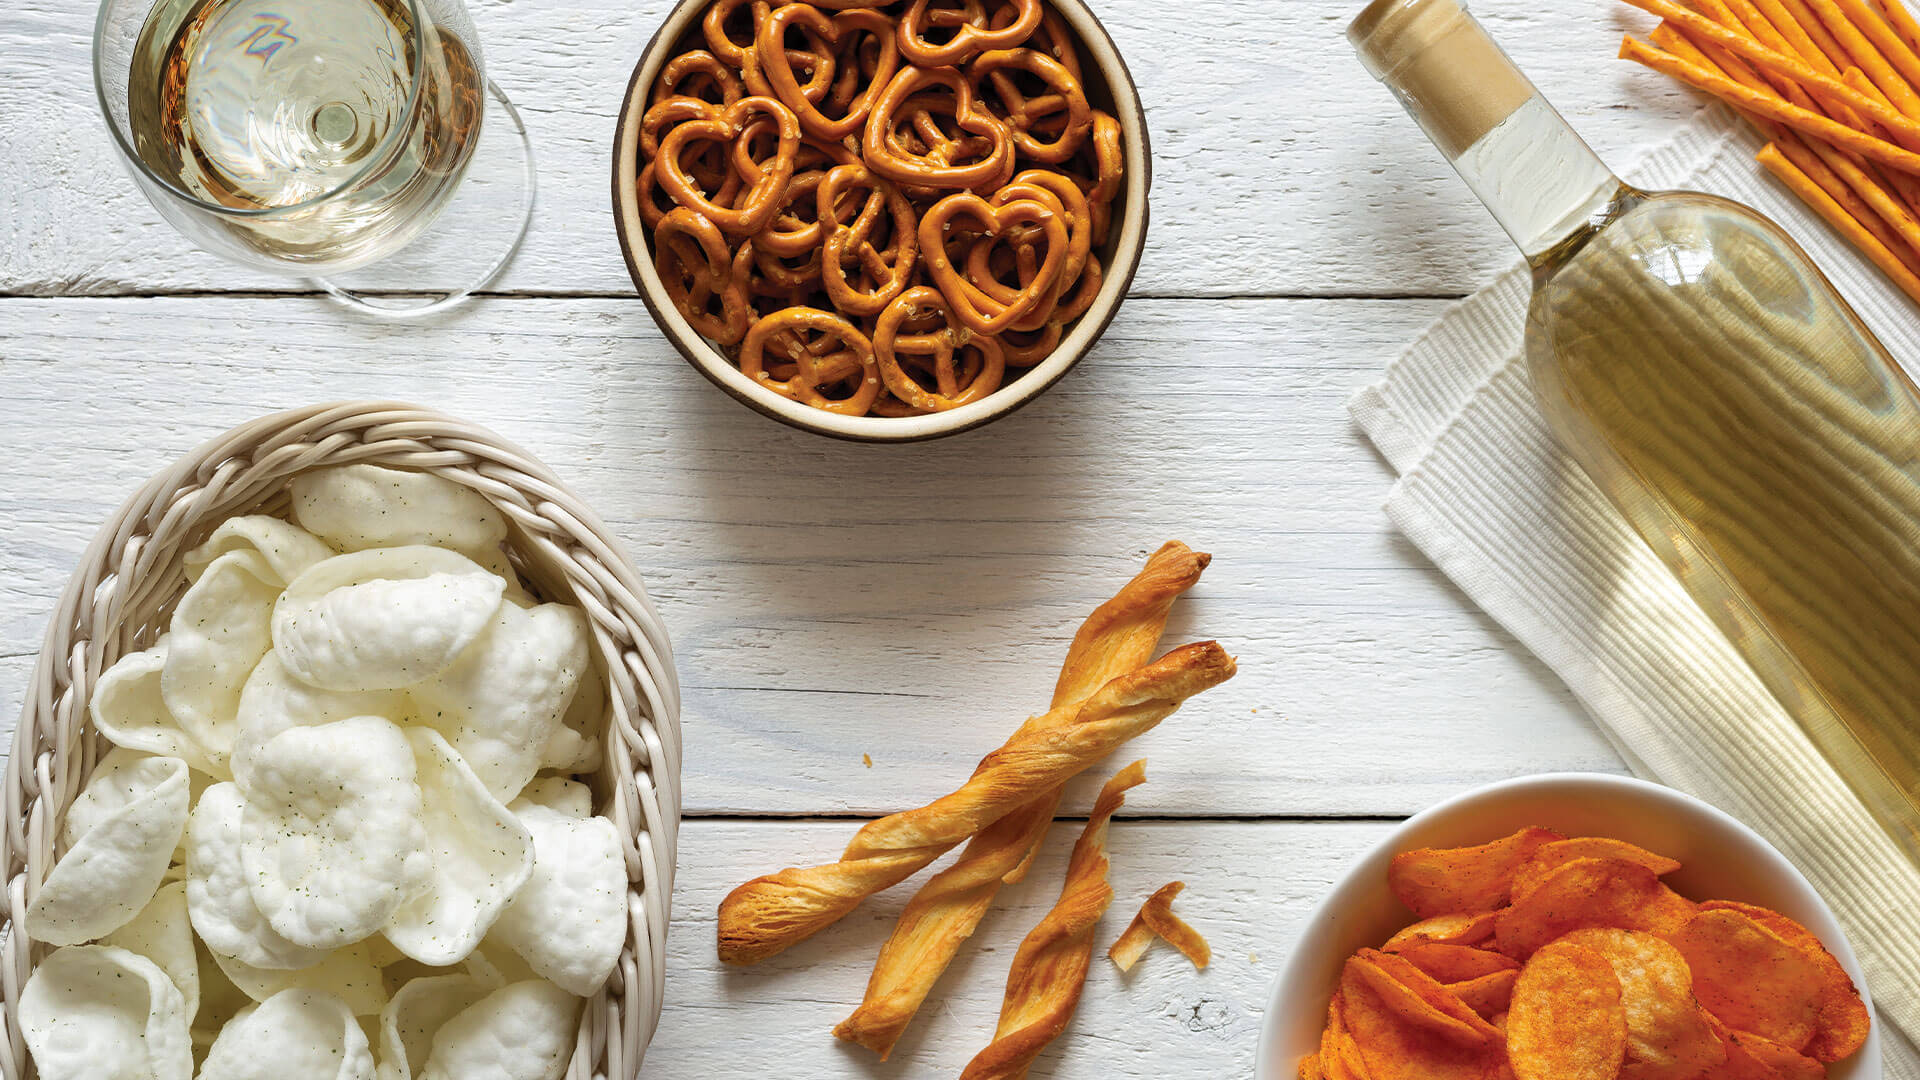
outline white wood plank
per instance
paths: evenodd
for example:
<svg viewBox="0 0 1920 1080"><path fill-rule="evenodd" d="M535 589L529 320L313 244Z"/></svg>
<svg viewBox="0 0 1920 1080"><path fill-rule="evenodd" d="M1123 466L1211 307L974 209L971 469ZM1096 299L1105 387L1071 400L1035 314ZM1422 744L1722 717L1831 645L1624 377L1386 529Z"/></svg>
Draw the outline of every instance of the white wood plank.
<svg viewBox="0 0 1920 1080"><path fill-rule="evenodd" d="M714 957L714 909L729 889L753 876L809 859L832 858L851 830L848 824L689 822L684 831L669 950L666 1010L643 1074L663 1078L955 1076L991 1037L1008 967L1020 940L1053 904L1079 823L1057 823L1043 857L1025 882L1006 890L887 1063L832 1038L830 1029L858 1004L873 958L914 886L909 883L870 901L839 924L772 961L749 969L721 969ZM1268 994L1305 917L1352 860L1389 830L1386 824L1215 824L1120 821L1111 828L1113 902L1095 940L1101 955L1151 891L1174 879L1188 883L1175 909L1209 939L1214 961L1204 973L1161 944L1126 976L1097 954L1075 1021L1038 1061L1033 1075L1058 1080L1211 1080L1250 1076Z"/></svg>
<svg viewBox="0 0 1920 1080"><path fill-rule="evenodd" d="M1131 804L1140 815L1407 814L1467 784L1548 769L1618 769L1617 759L1553 678L1396 536L1379 508L1391 477L1346 421L1341 401L1443 307L1435 301L1131 301L1088 363L1031 408L995 426L945 442L903 448L844 445L782 428L723 397L668 350L634 300L500 300L429 327L382 327L346 317L320 299L0 300L0 657L31 657L52 603L89 535L145 476L201 440L254 415L311 401L354 396L419 400L491 425L544 457L615 524L662 602L687 688L685 793L689 811L802 814L887 812L944 792L1046 697L1073 627L1164 539L1179 537L1217 556L1199 591L1178 610L1169 641L1217 636L1242 658L1242 674L1139 741L1157 777ZM25 662L0 666L0 692L19 701Z"/></svg>
<svg viewBox="0 0 1920 1080"><path fill-rule="evenodd" d="M1507 242L1414 127L1356 63L1341 33L1360 0L1288 0L1284 2L1103 0L1096 7L1128 59L1148 109L1155 150L1154 224L1136 289L1152 295L1457 294L1468 291L1511 257ZM0 173L0 290L41 294L287 288L290 283L198 253L159 219L118 167L92 95L88 45L94 4L63 0L14 0L0 8L0 139L9 163ZM511 290L624 293L631 290L612 232L608 190L612 120L637 55L669 7L667 0L472 0L492 75L518 103L536 142L541 171L540 205L525 250L500 287ZM1615 166L1624 167L1696 108L1700 100L1658 76L1612 59L1621 29L1649 21L1606 0L1482 0L1475 9L1548 94Z"/></svg>

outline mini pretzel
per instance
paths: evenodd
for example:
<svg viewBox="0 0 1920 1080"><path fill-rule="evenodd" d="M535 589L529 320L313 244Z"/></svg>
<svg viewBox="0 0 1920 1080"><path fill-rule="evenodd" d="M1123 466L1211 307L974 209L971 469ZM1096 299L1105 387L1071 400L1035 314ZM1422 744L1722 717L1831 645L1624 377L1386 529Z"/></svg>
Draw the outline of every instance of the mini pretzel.
<svg viewBox="0 0 1920 1080"><path fill-rule="evenodd" d="M1066 225L1058 212L1036 199L1017 199L997 206L971 192L961 192L942 199L922 216L919 228L921 248L933 280L951 303L956 317L973 332L992 336L1020 321L1050 296L1067 257L1070 243ZM988 234L1000 234L1021 223L1039 226L1044 232L1047 247L1043 260L1012 301L1001 301L966 279L955 269L941 241L946 228L957 218L966 218L985 226Z"/></svg>
<svg viewBox="0 0 1920 1080"><path fill-rule="evenodd" d="M826 228L822 262L823 285L836 307L851 314L872 315L881 311L906 288L918 257L917 218L910 202L892 183L873 175L861 164L848 164L832 169L817 189L817 218ZM841 193L862 185L868 189L868 196L852 224L846 224L839 211ZM870 242L873 230L882 211L891 215L891 246L884 252ZM850 283L846 267L850 261L858 265L874 283L867 289L855 289Z"/></svg>
<svg viewBox="0 0 1920 1080"><path fill-rule="evenodd" d="M977 104L970 83L953 68L928 69L905 67L891 80L873 107L863 136L862 151L869 169L897 183L936 188L972 189L1009 174L1014 160L1014 147L1008 128ZM964 166L925 156L910 156L890 137L901 105L920 90L943 85L953 93L952 116L957 127L990 140L991 152L978 160Z"/></svg>
<svg viewBox="0 0 1920 1080"><path fill-rule="evenodd" d="M764 229L776 214L794 170L794 160L799 148L799 126L791 111L774 99L755 96L740 99L718 118L689 120L678 125L663 139L657 159L659 184L682 206L693 209L730 233L752 235ZM719 206L689 180L679 158L686 143L700 139L726 142L737 138L755 114L771 116L778 124L779 144L773 161L738 199L734 207Z"/></svg>
<svg viewBox="0 0 1920 1080"><path fill-rule="evenodd" d="M1020 151L1039 163L1056 164L1070 160L1092 128L1092 111L1078 78L1057 60L1035 49L999 49L980 54L969 66L969 79L977 90L983 76L991 80L1013 138ZM1020 91L1010 72L1023 70L1045 83L1052 92L1029 98ZM1039 137L1041 121L1064 114L1061 132L1051 141Z"/></svg>
<svg viewBox="0 0 1920 1080"><path fill-rule="evenodd" d="M1036 306L1032 314L1008 328L1019 331L1038 331L1054 318L1063 296L1077 284L1092 247L1086 199L1070 179L1045 170L1026 170L992 197L991 203L999 206L1018 199L1031 199L1053 208L1069 226L1068 252L1054 289ZM994 275L989 256L996 248L991 237L984 237L967 252L967 279L1001 303L1012 303L1039 271L1033 246L1042 237L1017 234L1009 236L1021 285L1018 289L1004 284Z"/></svg>
<svg viewBox="0 0 1920 1080"><path fill-rule="evenodd" d="M898 68L899 58L891 19L871 9L851 9L829 16L807 3L790 3L776 9L758 25L754 49L759 68L776 96L794 111L803 129L823 139L838 139L860 132L875 100ZM863 31L881 43L873 80L845 106L844 116L829 119L804 95L790 65L784 43L787 29L798 22L832 45Z"/></svg>
<svg viewBox="0 0 1920 1080"><path fill-rule="evenodd" d="M791 307L760 318L747 332L740 348L739 365L744 374L782 395L832 413L857 416L866 414L881 389L870 340L848 321L834 313L806 307ZM785 359L793 361L799 370L786 380L776 380L766 371L763 357L769 339L777 333L790 332L789 344L797 342L805 330L836 338L844 348L822 357L806 347L794 347ZM847 378L844 360L851 360L857 365L859 382L852 396L838 400L826 397L823 390Z"/></svg>
<svg viewBox="0 0 1920 1080"><path fill-rule="evenodd" d="M749 244L742 247L740 254L730 255L723 233L709 220L688 209L679 207L665 215L655 233L655 268L676 307L696 331L726 346L739 341L747 333L750 311L746 293L746 281L752 257ZM706 309L711 298L719 298L722 311L716 316Z"/></svg>
<svg viewBox="0 0 1920 1080"><path fill-rule="evenodd" d="M720 94L720 99L711 103L724 107L731 106L743 95L743 82L733 69L713 54L702 50L693 50L675 57L664 65L654 87L652 98L656 101L678 95L696 97L700 95L681 89L682 84L702 78L707 80L708 88Z"/></svg>
<svg viewBox="0 0 1920 1080"><path fill-rule="evenodd" d="M954 325L954 312L939 289L920 285L901 294L880 314L872 341L882 380L895 396L912 407L929 411L946 411L982 398L1000 387L1005 371L1004 357L997 342ZM938 391L925 389L901 368L902 353L929 357ZM935 310L942 316L942 327L932 333L900 334L901 324L914 315ZM970 348L978 352L982 363L963 377L955 362L961 350Z"/></svg>
<svg viewBox="0 0 1920 1080"><path fill-rule="evenodd" d="M647 109L642 118L640 134L642 153L651 159L658 154L660 131L688 120L721 118L723 108L701 98L676 94L659 99Z"/></svg>
<svg viewBox="0 0 1920 1080"><path fill-rule="evenodd" d="M924 68L957 65L986 50L1012 48L1027 40L1041 24L1043 11L1040 0L1010 0L1005 9L1013 10L1013 19L1003 22L997 16L991 21L1002 24L990 28L949 9L933 9L930 0L913 0L901 19L899 27L900 51L909 63ZM932 27L952 27L954 36L943 45L926 41L926 32Z"/></svg>

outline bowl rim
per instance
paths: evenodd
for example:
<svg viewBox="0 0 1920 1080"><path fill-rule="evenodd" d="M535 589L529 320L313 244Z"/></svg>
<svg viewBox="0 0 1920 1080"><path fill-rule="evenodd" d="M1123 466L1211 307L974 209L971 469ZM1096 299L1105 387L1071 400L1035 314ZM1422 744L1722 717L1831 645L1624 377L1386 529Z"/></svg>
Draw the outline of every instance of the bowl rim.
<svg viewBox="0 0 1920 1080"><path fill-rule="evenodd" d="M1881 1018L1874 1012L1870 988L1844 928L1822 896L1791 861L1755 830L1714 805L1678 789L1633 777L1607 773L1559 772L1511 778L1479 786L1448 798L1406 819L1353 860L1299 925L1303 931L1326 923L1361 882L1361 872L1378 869L1384 889L1384 862L1406 845L1407 838L1471 807L1520 793L1584 787L1603 794L1663 804L1663 809L1698 815L1743 840L1768 863L1767 874L1804 893L1810 910L1832 927L1832 933L1818 936L1853 981L1872 1019L1867 1041L1847 1063L1855 1077L1879 1077L1881 1070ZM1313 950L1304 934L1295 939L1269 993L1254 1060L1256 1080L1295 1080L1293 1049L1284 1044L1286 1020L1293 1015L1284 1000L1307 975Z"/></svg>
<svg viewBox="0 0 1920 1080"><path fill-rule="evenodd" d="M1078 319L1047 358L998 392L953 410L914 417L850 417L829 413L779 395L744 375L691 327L666 297L643 241L636 245L634 233L640 229L637 200L638 136L646 95L670 45L693 26L711 0L678 0L644 47L630 77L616 120L612 168L612 214L621 253L636 289L662 333L686 362L726 394L763 415L800 429L847 441L877 443L915 442L955 435L1009 415L1036 399L1074 368L1108 328L1130 289L1145 250L1152 171L1150 135L1136 85L1122 53L1103 24L1083 0L1046 0L1071 26L1107 84L1124 138L1123 214L1115 223L1118 239L1114 259L1088 312Z"/></svg>

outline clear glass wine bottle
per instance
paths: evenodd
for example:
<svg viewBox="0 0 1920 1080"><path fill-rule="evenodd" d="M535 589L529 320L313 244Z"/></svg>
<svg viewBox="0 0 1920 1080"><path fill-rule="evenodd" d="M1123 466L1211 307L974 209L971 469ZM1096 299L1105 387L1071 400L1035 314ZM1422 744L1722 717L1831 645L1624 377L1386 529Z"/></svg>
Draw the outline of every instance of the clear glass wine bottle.
<svg viewBox="0 0 1920 1080"><path fill-rule="evenodd" d="M1539 94L1458 0L1376 0L1351 25L1348 36L1371 72L1387 84L1518 245L1534 271L1525 335L1528 372L1543 412L1561 443L1678 576L1910 857L1920 864L1920 392L1795 242L1771 221L1739 203L1695 192L1645 192L1621 183Z"/></svg>

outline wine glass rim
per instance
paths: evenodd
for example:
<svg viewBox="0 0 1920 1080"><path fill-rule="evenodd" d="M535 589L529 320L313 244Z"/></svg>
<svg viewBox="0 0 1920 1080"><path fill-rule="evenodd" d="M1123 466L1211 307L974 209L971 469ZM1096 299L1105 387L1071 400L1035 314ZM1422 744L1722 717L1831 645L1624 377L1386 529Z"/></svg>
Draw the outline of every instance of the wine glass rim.
<svg viewBox="0 0 1920 1080"><path fill-rule="evenodd" d="M183 188L175 181L154 171L139 154L121 125L115 119L108 99L103 70L103 40L109 11L124 0L101 0L96 16L92 47L92 67L97 102L123 160L145 177L164 188L168 194L205 211L227 217L256 219L271 218L311 209L351 191L375 171L387 165L396 149L412 128L412 120L420 106L424 77L425 49L422 28L432 26L424 7L424 0L402 0L409 12L414 30L409 36L410 88L403 123L395 124L363 165L338 184L311 198L280 206L250 208L234 207L209 201ZM145 0L150 10L163 0Z"/></svg>

